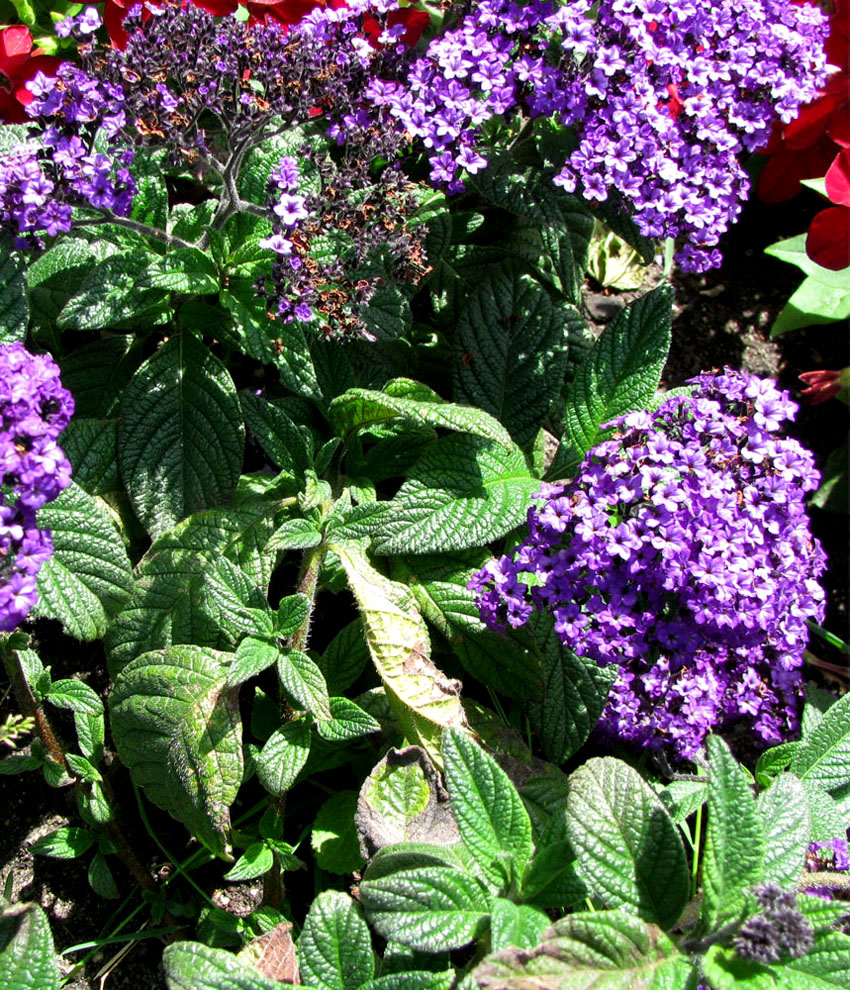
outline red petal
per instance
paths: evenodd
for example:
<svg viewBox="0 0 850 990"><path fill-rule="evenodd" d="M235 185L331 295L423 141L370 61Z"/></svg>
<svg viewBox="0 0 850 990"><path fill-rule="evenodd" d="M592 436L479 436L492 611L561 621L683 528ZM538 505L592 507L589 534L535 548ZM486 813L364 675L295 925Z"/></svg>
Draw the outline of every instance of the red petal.
<svg viewBox="0 0 850 990"><path fill-rule="evenodd" d="M9 90L0 85L0 122L5 123L24 123L30 120L23 107Z"/></svg>
<svg viewBox="0 0 850 990"><path fill-rule="evenodd" d="M222 16L232 14L239 6L238 0L192 0L193 4L208 12L215 16Z"/></svg>
<svg viewBox="0 0 850 990"><path fill-rule="evenodd" d="M22 25L13 25L0 30L0 69L6 76L11 77L17 67L27 60L32 48L33 40L28 28Z"/></svg>
<svg viewBox="0 0 850 990"><path fill-rule="evenodd" d="M843 206L835 206L822 211L815 216L810 226L806 243L807 254L813 261L830 270L837 271L850 266L850 208Z"/></svg>
<svg viewBox="0 0 850 990"><path fill-rule="evenodd" d="M826 174L825 186L827 195L832 202L846 207L850 206L850 148L844 148L836 157Z"/></svg>
<svg viewBox="0 0 850 990"><path fill-rule="evenodd" d="M769 158L758 178L757 191L758 198L763 202L776 203L786 201L800 192L800 180L823 176L835 157L837 148L829 139L823 139L811 147L799 151L783 150Z"/></svg>
<svg viewBox="0 0 850 990"><path fill-rule="evenodd" d="M125 48L130 36L123 27L123 22L126 12L122 4L115 0L106 0L104 12L104 22L110 39L114 48L121 50Z"/></svg>
<svg viewBox="0 0 850 990"><path fill-rule="evenodd" d="M16 99L24 106L30 103L34 95L26 88L26 84L40 71L49 76L55 75L58 68L62 63L61 59L53 56L45 55L39 55L28 60L15 76L13 90Z"/></svg>
<svg viewBox="0 0 850 990"><path fill-rule="evenodd" d="M786 147L798 150L809 146L823 136L830 124L834 114L843 110L848 99L847 82L840 80L841 86L828 87L824 94L802 108L799 116L786 126L783 133Z"/></svg>

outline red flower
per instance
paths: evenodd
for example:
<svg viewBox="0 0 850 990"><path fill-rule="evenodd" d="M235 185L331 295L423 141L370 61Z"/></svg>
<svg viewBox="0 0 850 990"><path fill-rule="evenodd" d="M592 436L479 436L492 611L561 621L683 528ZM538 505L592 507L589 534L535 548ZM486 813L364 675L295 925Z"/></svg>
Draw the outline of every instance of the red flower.
<svg viewBox="0 0 850 990"><path fill-rule="evenodd" d="M47 75L53 74L61 61L58 57L44 55L40 49L32 50L33 40L28 28L22 25L13 25L0 30L0 71L9 84L4 86L0 81L0 121L7 123L23 123L29 120L24 108L32 99L32 94L26 89L26 85L40 70Z"/></svg>
<svg viewBox="0 0 850 990"><path fill-rule="evenodd" d="M798 376L808 387L800 393L803 397L807 397L810 404L815 405L820 404L837 395L845 386L844 379L847 375L848 368L843 371L815 370L802 373Z"/></svg>

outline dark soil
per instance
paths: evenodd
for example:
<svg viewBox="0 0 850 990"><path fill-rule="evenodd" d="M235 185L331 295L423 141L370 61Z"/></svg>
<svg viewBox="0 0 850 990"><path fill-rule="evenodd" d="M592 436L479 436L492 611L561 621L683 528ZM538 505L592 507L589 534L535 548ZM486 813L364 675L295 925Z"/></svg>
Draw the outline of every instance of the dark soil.
<svg viewBox="0 0 850 990"><path fill-rule="evenodd" d="M799 372L818 368L838 369L850 364L847 326L833 325L795 332L777 340L769 340L769 327L803 276L795 268L764 256L763 249L775 241L805 229L818 201L802 197L784 208L751 203L724 246L724 267L702 276L677 277L673 345L662 382L672 388L702 370L730 365L775 378L799 395ZM104 901L89 889L86 873L89 856L69 862L32 856L28 847L36 839L62 825L80 823L70 789L51 789L35 774L3 778L2 834L0 838L0 885L10 876L14 900L38 902L49 914L58 951L109 933L140 903L129 876L116 867L116 879L125 901ZM90 960L83 975L73 973L69 990L165 990L159 961L164 943L151 937L132 944L127 952L122 944L108 946ZM830 556L830 569L825 581L830 603L825 627L850 640L847 593L850 582L848 514L812 510L812 526ZM816 454L820 467L832 451L845 445L850 418L850 409L834 398L818 407L804 403L792 432ZM614 316L620 304L615 294L591 285L591 319L600 327ZM181 855L186 855L184 832L164 815L155 825L164 829L163 841ZM161 865L161 855L145 834L138 854L154 874ZM819 658L847 670L847 659L818 640L810 645ZM848 680L813 668L812 677L836 689ZM0 720L15 707L6 687L0 683ZM150 915L145 907L125 930L138 931ZM70 967L88 954L83 950L68 957ZM649 271L648 284L659 279L658 268ZM625 300L638 296L641 292L621 294Z"/></svg>

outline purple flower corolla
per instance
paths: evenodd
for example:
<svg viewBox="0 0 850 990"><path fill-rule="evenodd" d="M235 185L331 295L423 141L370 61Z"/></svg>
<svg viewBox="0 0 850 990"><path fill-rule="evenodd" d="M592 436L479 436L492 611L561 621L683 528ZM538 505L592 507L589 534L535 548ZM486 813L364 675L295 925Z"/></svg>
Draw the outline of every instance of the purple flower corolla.
<svg viewBox="0 0 850 990"><path fill-rule="evenodd" d="M49 532L38 527L36 511L54 498L70 483L71 465L55 441L73 415L73 399L59 382L59 369L49 356L30 354L20 343L0 345L0 525L0 631L11 631L24 619L36 601L36 577L41 566L53 554Z"/></svg>
<svg viewBox="0 0 850 990"><path fill-rule="evenodd" d="M631 413L605 425L615 434L589 451L570 485L547 486L528 515L529 535L512 553L489 563L471 582L483 620L494 630L521 623L533 609L551 614L560 640L582 657L621 668L599 725L603 733L646 747L669 746L678 757L693 758L707 734L742 720L762 745L777 744L797 727L803 651L807 641L807 620L822 620L824 595L817 579L826 566L823 552L810 533L803 500L820 480L811 455L795 441L774 434L798 407L771 382L729 370L692 379L693 394L668 398L654 413Z"/></svg>
<svg viewBox="0 0 850 990"><path fill-rule="evenodd" d="M539 0L521 6L511 0L480 0L456 27L434 40L409 72L407 88L373 89L369 94L431 152L431 180L452 192L463 191L463 172L473 174L463 157L481 139L481 125L503 114L546 116L575 129L579 145L557 169L554 181L568 192L578 191L591 200L606 200L613 194L627 202L641 233L650 238L671 237L682 241L677 258L685 270L700 270L720 264L717 240L738 214L750 182L736 156L765 146L775 119L794 119L801 104L811 101L824 79L827 20L818 8L785 0L717 0L713 2L627 0L598 4L583 0L561 3ZM456 114L447 127L446 109Z"/></svg>

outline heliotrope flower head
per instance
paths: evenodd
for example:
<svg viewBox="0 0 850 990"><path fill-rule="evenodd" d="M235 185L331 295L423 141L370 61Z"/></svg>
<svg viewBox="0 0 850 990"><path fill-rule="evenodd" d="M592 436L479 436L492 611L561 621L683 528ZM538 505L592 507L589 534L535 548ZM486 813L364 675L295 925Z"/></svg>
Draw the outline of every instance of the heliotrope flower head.
<svg viewBox="0 0 850 990"><path fill-rule="evenodd" d="M800 673L809 619L822 619L824 595L817 579L825 567L825 555L810 533L803 499L820 481L811 455L794 440L776 435L781 424L794 416L797 406L770 381L729 369L691 379L692 394L672 396L654 412L634 412L606 424L614 434L588 452L571 484L545 486L528 515L529 536L511 553L489 563L472 581L483 620L492 628L523 625L534 609L551 613L561 641L583 657L620 667L599 726L604 733L645 747L670 747L679 757L694 757L707 734L742 720L762 745L777 744L797 727Z"/></svg>
<svg viewBox="0 0 850 990"><path fill-rule="evenodd" d="M432 41L424 57L415 63L405 85L374 87L374 102L386 107L430 150L433 181L452 192L462 190L464 173L475 174L487 158L480 145L482 124L506 114L547 116L576 130L578 146L559 167L554 182L595 202L613 197L626 206L645 236L680 238L679 260L685 269L699 270L719 264L718 238L737 214L750 183L736 156L765 146L774 120L792 120L800 105L813 98L824 77L826 20L819 8L783 0L718 0L714 2L631 0L514 3L510 0L480 0L458 26Z"/></svg>
<svg viewBox="0 0 850 990"><path fill-rule="evenodd" d="M68 424L73 411L73 399L59 382L59 369L48 355L31 355L20 343L0 345L0 631L9 631L25 618L36 600L36 574L53 551L49 533L37 526L36 511L55 497L70 483L71 467L55 440Z"/></svg>

